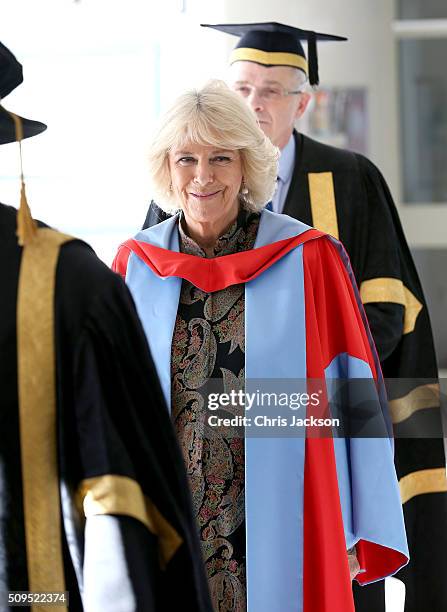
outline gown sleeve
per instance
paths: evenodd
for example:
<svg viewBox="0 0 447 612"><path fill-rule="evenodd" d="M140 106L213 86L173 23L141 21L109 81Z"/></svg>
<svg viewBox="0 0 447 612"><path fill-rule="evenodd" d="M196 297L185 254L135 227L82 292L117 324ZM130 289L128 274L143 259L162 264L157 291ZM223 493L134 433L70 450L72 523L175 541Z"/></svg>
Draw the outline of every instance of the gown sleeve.
<svg viewBox="0 0 447 612"><path fill-rule="evenodd" d="M359 289L381 363L392 354L398 345L404 332L405 310L405 294L402 280L400 246L390 208L394 203L388 199L389 193L384 188L380 171L367 159L359 156L359 162L366 203L366 218L362 221L368 226L364 234L366 241L359 283Z"/></svg>

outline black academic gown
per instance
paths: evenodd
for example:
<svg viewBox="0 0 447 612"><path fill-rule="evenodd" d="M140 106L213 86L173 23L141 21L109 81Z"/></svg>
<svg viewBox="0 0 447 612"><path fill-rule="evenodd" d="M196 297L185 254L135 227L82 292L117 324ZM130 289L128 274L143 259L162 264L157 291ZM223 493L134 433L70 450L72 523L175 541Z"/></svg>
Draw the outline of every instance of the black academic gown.
<svg viewBox="0 0 447 612"><path fill-rule="evenodd" d="M88 245L78 240L62 245L57 266L55 301L58 470L60 478L63 556L66 587L70 594L70 610L83 610L80 593L87 584L89 610L110 612L183 610L212 612L183 464L145 339L130 294L121 279L100 262ZM1 403L0 408L0 598L0 611L7 610L5 591L28 590L28 577L20 452L17 380L16 303L22 250L15 239L16 210L0 204L0 265L2 282L0 328ZM82 484L109 477L112 483L116 477L136 485L183 541L164 569L159 566L160 540L142 522L124 513L92 515L85 520L76 502Z"/></svg>
<svg viewBox="0 0 447 612"><path fill-rule="evenodd" d="M379 170L365 156L319 143L294 131L296 152L294 170L283 212L310 225L331 233L334 226L349 255L381 362L384 378L389 379L388 390L396 438L395 462L399 480L406 490L404 508L411 562L396 576L406 584L406 599L405 612L421 612L425 610L447 611L447 497L444 471L445 461L438 396L436 392L437 366L430 321L422 289L389 188ZM385 612L383 582L360 589L356 587L356 609L362 612ZM152 202L143 227L148 227L165 219L167 215ZM418 404L419 410L413 411L416 388L423 395ZM431 477L436 482L429 493L421 493ZM317 179L317 188L312 191L313 179Z"/></svg>

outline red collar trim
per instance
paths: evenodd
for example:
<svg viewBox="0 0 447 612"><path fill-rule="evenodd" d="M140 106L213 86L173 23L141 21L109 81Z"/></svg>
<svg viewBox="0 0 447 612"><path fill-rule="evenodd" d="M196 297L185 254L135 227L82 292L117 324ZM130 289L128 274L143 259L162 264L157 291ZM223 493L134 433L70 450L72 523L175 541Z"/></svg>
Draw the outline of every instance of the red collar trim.
<svg viewBox="0 0 447 612"><path fill-rule="evenodd" d="M314 229L310 229L297 236L276 242L265 246L234 254L209 259L187 254L172 251L133 239L127 240L121 247L133 252L150 267L156 275L163 278L170 277L179 277L187 280L199 288L208 293L214 292L236 284L248 282L258 276L293 249L308 241L325 235L324 233Z"/></svg>

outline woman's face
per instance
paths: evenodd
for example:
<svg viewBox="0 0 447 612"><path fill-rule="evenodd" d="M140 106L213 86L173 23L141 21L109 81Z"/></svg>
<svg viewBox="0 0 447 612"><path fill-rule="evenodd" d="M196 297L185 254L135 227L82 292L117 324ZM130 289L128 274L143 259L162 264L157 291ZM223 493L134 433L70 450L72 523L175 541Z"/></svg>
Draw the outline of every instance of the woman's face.
<svg viewBox="0 0 447 612"><path fill-rule="evenodd" d="M238 196L243 178L241 156L239 150L225 150L213 146L196 144L188 142L180 148L175 148L169 152L169 161L172 189L177 200L184 213L187 222L218 224L226 221L230 223L238 215L239 203Z"/></svg>

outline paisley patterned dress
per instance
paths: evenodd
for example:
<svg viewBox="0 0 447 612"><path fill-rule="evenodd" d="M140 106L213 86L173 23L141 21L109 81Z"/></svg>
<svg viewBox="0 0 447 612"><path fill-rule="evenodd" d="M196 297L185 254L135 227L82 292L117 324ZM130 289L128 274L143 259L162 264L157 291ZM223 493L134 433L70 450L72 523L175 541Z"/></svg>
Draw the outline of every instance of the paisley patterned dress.
<svg viewBox="0 0 447 612"><path fill-rule="evenodd" d="M246 612L246 604L244 440L241 436L224 436L212 431L205 421L205 390L210 381L220 384L220 391L240 390L244 387L245 336L244 313L244 285L235 285L214 293L205 293L184 279L182 287L173 338L171 364L172 386L172 413L175 427L186 465L209 584L215 612ZM215 258L253 248L259 223L259 215L241 211L237 219L225 234L219 238L214 248ZM206 257L205 252L184 233L180 224L181 252Z"/></svg>

